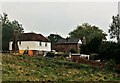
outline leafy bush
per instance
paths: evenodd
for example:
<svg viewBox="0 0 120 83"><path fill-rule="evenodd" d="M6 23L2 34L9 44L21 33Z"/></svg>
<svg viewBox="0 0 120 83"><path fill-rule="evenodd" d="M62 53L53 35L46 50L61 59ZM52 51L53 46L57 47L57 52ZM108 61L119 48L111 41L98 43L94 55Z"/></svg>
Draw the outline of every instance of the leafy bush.
<svg viewBox="0 0 120 83"><path fill-rule="evenodd" d="M54 59L59 60L65 60L67 59L63 56L55 56Z"/></svg>
<svg viewBox="0 0 120 83"><path fill-rule="evenodd" d="M114 70L115 65L116 65L114 60L110 59L106 64L106 68L109 70Z"/></svg>
<svg viewBox="0 0 120 83"><path fill-rule="evenodd" d="M100 39L96 37L95 37L88 43L88 47L87 48L89 49L89 53L98 53L99 49L99 47L101 44L101 39Z"/></svg>
<svg viewBox="0 0 120 83"><path fill-rule="evenodd" d="M110 59L114 59L116 63L116 64L120 64L120 44L119 44L112 42L103 42L100 47L99 50L100 59L104 60L108 60L109 62Z"/></svg>
<svg viewBox="0 0 120 83"><path fill-rule="evenodd" d="M99 55L95 53L93 54L94 53L90 54L90 60L99 60Z"/></svg>
<svg viewBox="0 0 120 83"><path fill-rule="evenodd" d="M55 55L56 54L52 52L48 52L46 56L47 57L51 57L52 59Z"/></svg>
<svg viewBox="0 0 120 83"><path fill-rule="evenodd" d="M99 40L95 39L92 39L94 40L91 40L91 42L86 44L87 45L81 45L81 54L88 54L95 53L99 54L96 56L92 56L92 60L93 58L97 59L101 59L99 60L103 61L106 60L104 61L109 61L111 59L115 60L116 65L117 64L120 64L120 44L118 44L114 42L109 42L105 41L101 43L100 42L100 41L97 43L94 42Z"/></svg>
<svg viewBox="0 0 120 83"><path fill-rule="evenodd" d="M81 45L81 53L84 54L97 53L99 52L99 47L101 44L101 39L99 39L96 37L94 37L91 41L84 45Z"/></svg>
<svg viewBox="0 0 120 83"><path fill-rule="evenodd" d="M87 48L88 46L88 44L84 44L86 45L82 44L81 47L80 53L83 54L89 54L89 49Z"/></svg>

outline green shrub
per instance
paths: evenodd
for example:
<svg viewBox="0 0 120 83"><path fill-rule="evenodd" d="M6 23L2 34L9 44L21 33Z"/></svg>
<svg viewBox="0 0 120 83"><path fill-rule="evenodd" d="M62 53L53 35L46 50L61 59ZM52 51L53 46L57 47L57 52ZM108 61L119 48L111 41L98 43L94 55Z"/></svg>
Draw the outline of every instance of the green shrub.
<svg viewBox="0 0 120 83"><path fill-rule="evenodd" d="M56 54L52 52L48 52L46 56L47 57L51 57L52 59L55 55Z"/></svg>
<svg viewBox="0 0 120 83"><path fill-rule="evenodd" d="M99 54L101 59L106 60L114 59L116 64L120 64L120 44L119 44L112 42L103 42L100 47L99 50Z"/></svg>
<svg viewBox="0 0 120 83"><path fill-rule="evenodd" d="M109 70L114 70L115 65L116 65L114 60L110 59L106 64L106 68Z"/></svg>
<svg viewBox="0 0 120 83"><path fill-rule="evenodd" d="M65 60L67 59L63 56L55 56L54 59L59 60Z"/></svg>
<svg viewBox="0 0 120 83"><path fill-rule="evenodd" d="M102 39L95 37L91 39L90 42L88 42L84 45L85 44L81 45L81 54L87 54L94 53L98 53L99 51L99 47L101 44L101 40Z"/></svg>
<svg viewBox="0 0 120 83"><path fill-rule="evenodd" d="M99 60L99 55L94 53L95 54L91 53L93 54L90 54L90 60Z"/></svg>

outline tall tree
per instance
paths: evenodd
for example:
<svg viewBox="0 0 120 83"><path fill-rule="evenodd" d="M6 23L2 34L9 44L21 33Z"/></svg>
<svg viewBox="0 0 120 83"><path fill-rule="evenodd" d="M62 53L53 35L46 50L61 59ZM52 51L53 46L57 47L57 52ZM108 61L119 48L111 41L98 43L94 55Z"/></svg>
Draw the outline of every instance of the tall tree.
<svg viewBox="0 0 120 83"><path fill-rule="evenodd" d="M2 17L1 15L2 27L2 50L6 51L7 49L8 51L9 46L9 42L7 42L11 39L9 38L12 38L12 25L10 21L8 19L8 15L5 13L4 12Z"/></svg>
<svg viewBox="0 0 120 83"><path fill-rule="evenodd" d="M13 22L12 20L13 32L13 39L12 50L15 52L19 49L17 43L17 39L18 37L23 31L22 25L17 22L19 21L14 20Z"/></svg>
<svg viewBox="0 0 120 83"><path fill-rule="evenodd" d="M110 29L108 31L110 34L110 38L117 38L117 42L120 43L120 18L118 14L116 16L112 16L112 22L110 26Z"/></svg>
<svg viewBox="0 0 120 83"><path fill-rule="evenodd" d="M98 28L100 27L94 26L93 26L87 23L83 23L82 25L78 26L77 27L77 28L69 33L70 37L76 38L80 38L82 41L83 45L81 45L81 53L89 54L94 53L98 53L99 47L100 46L103 39L106 39L107 34L106 34L100 29Z"/></svg>
<svg viewBox="0 0 120 83"><path fill-rule="evenodd" d="M87 23L83 23L82 25L78 26L77 27L77 28L69 33L70 37L77 38L83 39L82 40L83 43L88 43L94 38L98 38L102 40L102 39L106 39L105 35L106 36L108 35L106 34L100 29L98 28L100 27L95 26L91 26L91 25Z"/></svg>
<svg viewBox="0 0 120 83"><path fill-rule="evenodd" d="M10 21L8 18L8 14L4 13L3 12L3 16L1 16L2 26L2 50L6 51L9 50L9 40L12 38L17 38L13 36L19 35L18 34L23 32L24 31L22 25L20 24L16 21Z"/></svg>

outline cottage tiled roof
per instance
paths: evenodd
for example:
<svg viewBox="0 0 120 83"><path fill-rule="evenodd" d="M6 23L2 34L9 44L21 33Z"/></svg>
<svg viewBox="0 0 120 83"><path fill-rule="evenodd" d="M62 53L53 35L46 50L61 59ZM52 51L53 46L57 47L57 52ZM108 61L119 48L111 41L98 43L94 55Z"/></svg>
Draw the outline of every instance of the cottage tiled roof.
<svg viewBox="0 0 120 83"><path fill-rule="evenodd" d="M78 38L71 38L67 39L61 39L56 43L60 44L73 43L78 43L80 39Z"/></svg>
<svg viewBox="0 0 120 83"><path fill-rule="evenodd" d="M49 42L49 40L41 34L31 33L23 33L19 35L17 39L19 41L36 41Z"/></svg>

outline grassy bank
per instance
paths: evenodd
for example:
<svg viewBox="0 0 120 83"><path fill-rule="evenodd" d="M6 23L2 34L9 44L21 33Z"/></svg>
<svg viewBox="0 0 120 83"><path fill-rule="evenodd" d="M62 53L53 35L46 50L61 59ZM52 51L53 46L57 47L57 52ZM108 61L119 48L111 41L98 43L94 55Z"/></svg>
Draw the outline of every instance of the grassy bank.
<svg viewBox="0 0 120 83"><path fill-rule="evenodd" d="M2 57L3 61L2 68L2 80L5 81L115 81L115 80L119 81L120 79L120 78L117 73L105 69L93 68L87 65L83 64L78 64L73 62L65 61L67 60L62 60L55 58L48 58L37 56L32 57L25 55L27 56L23 56L7 55L3 55Z"/></svg>

